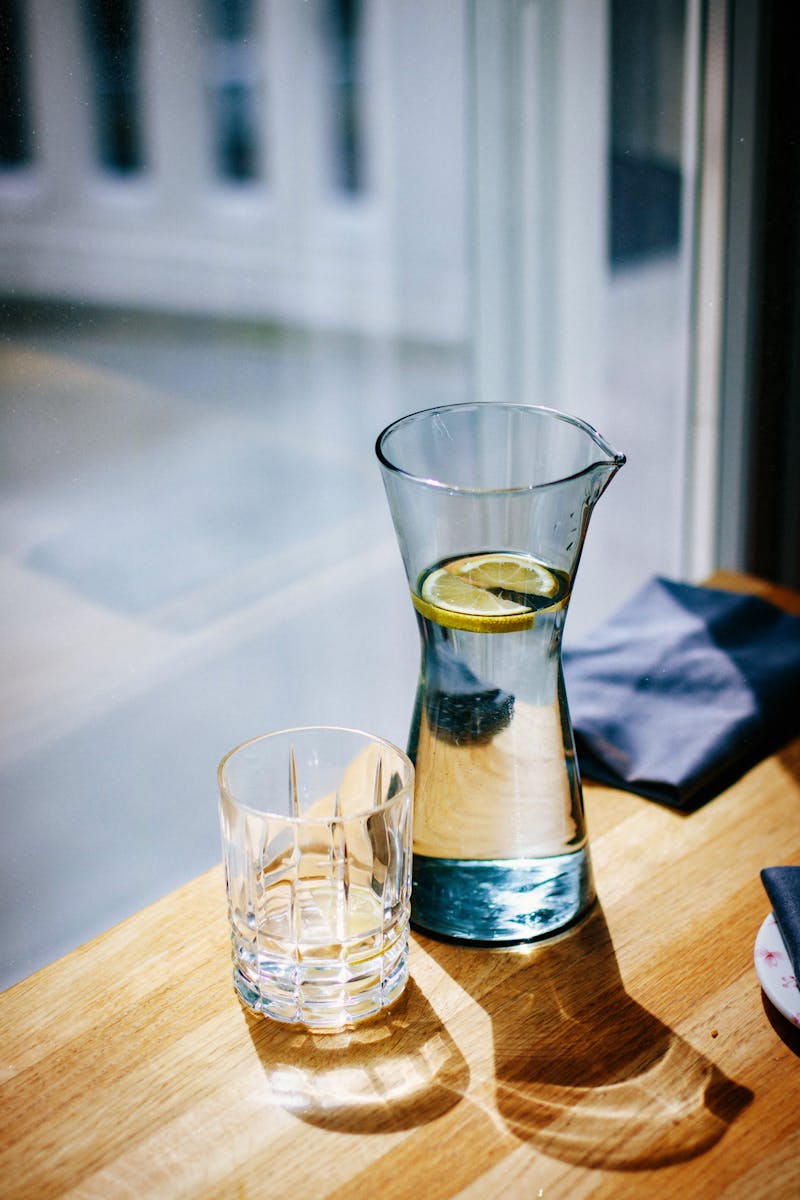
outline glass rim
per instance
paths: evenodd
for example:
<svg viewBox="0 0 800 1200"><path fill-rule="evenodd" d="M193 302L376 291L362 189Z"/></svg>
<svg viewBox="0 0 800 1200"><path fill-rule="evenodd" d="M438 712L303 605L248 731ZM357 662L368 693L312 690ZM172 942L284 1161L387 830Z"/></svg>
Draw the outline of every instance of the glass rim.
<svg viewBox="0 0 800 1200"><path fill-rule="evenodd" d="M408 755L389 739L362 729L348 726L322 725L306 725L279 729L252 736L232 747L221 758L217 767L217 777L220 799L224 796L238 810L263 819L273 819L290 825L319 824L331 826L363 819L373 814L385 811L408 793L412 800L415 777L414 764ZM289 735L309 733L339 733L355 735L392 752L410 769L410 778L403 788L385 801L338 816L296 816L267 809L255 808L235 797L225 781L225 769L235 755L253 745Z"/></svg>
<svg viewBox="0 0 800 1200"><path fill-rule="evenodd" d="M462 495L502 495L525 494L578 479L602 467L620 469L626 462L626 455L618 451L586 420L551 407L501 401L467 401L430 407L406 414L389 423L379 434L375 443L375 452L380 464L393 474L423 485ZM550 416L583 431L607 457L595 461L578 471L534 484L524 484L492 488L466 486L431 477L418 475L393 462L384 451L384 443L391 433L403 425L440 414L463 410L491 409L531 412Z"/></svg>

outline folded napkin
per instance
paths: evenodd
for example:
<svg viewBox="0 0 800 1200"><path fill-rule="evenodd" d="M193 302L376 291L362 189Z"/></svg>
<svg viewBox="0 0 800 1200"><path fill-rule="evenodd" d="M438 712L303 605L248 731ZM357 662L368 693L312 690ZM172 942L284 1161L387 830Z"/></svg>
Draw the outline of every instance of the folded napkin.
<svg viewBox="0 0 800 1200"><path fill-rule="evenodd" d="M733 782L737 777L800 730L800 618L790 616L762 598L653 578L600 629L563 652L565 682L582 774L682 809L694 809Z"/></svg>
<svg viewBox="0 0 800 1200"><path fill-rule="evenodd" d="M771 903L781 936L793 967L795 975L800 984L800 866L768 867L761 871L761 879Z"/></svg>

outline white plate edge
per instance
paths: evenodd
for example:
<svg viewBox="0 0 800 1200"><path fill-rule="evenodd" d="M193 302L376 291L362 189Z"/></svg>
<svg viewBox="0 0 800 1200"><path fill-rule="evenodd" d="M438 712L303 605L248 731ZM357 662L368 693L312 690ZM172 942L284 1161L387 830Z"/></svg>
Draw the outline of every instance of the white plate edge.
<svg viewBox="0 0 800 1200"><path fill-rule="evenodd" d="M797 985L783 985L779 981L783 976L777 974L778 968L769 965L761 951L779 949L786 959L786 970L784 974L795 975L773 911L764 918L756 936L753 955L755 969L764 993L775 1008L794 1025L800 1028L800 990ZM767 939L778 945L770 947L764 944Z"/></svg>

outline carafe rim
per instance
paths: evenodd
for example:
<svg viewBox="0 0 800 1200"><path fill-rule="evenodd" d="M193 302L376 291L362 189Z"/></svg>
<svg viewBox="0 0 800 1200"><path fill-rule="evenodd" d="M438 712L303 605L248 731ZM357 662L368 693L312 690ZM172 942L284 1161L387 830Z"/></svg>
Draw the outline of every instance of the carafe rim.
<svg viewBox="0 0 800 1200"><path fill-rule="evenodd" d="M626 455L616 450L596 428L584 419L552 407L500 401L467 401L433 406L407 413L386 425L376 439L375 452L381 466L394 475L434 488L439 488L450 493L469 495L508 495L530 493L577 480L603 469L617 471L626 463ZM584 432L605 456L568 475L557 476L542 482L490 488L466 486L431 477L416 474L391 461L383 449L384 441L392 431L402 425L424 417L460 410L475 410L493 408L534 412L553 417Z"/></svg>

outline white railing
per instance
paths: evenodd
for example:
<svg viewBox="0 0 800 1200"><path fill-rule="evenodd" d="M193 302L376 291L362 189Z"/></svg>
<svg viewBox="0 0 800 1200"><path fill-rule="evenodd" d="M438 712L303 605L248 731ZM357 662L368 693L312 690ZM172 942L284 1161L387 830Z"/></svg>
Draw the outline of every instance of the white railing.
<svg viewBox="0 0 800 1200"><path fill-rule="evenodd" d="M20 7L30 68L30 110L34 152L29 165L0 173L0 289L4 293L247 317L459 341L466 333L466 195L463 176L464 110L464 20L462 0L395 5L389 0L363 0L360 27L362 133L367 184L356 196L338 190L330 168L330 69L320 0L254 0L255 22L249 57L261 79L261 132L266 170L261 180L231 186L215 176L207 99L210 75L208 29L203 1L139 0L144 170L117 177L98 168L93 142L90 62L78 0L22 0Z"/></svg>
<svg viewBox="0 0 800 1200"><path fill-rule="evenodd" d="M139 0L143 171L115 176L98 168L92 119L91 67L79 0L19 0L29 56L34 154L27 167L0 174L0 294L67 299L181 312L227 315L471 345L477 394L484 398L540 396L604 424L618 397L599 386L613 285L607 261L609 128L609 4L602 0L360 0L360 108L365 186L354 194L338 187L331 166L331 56L323 0L253 0L254 24L247 47L247 67L258 81L261 178L234 186L216 174L208 95L213 73L207 0ZM684 235L678 266L687 295L694 246ZM695 191L687 174L685 195Z"/></svg>

